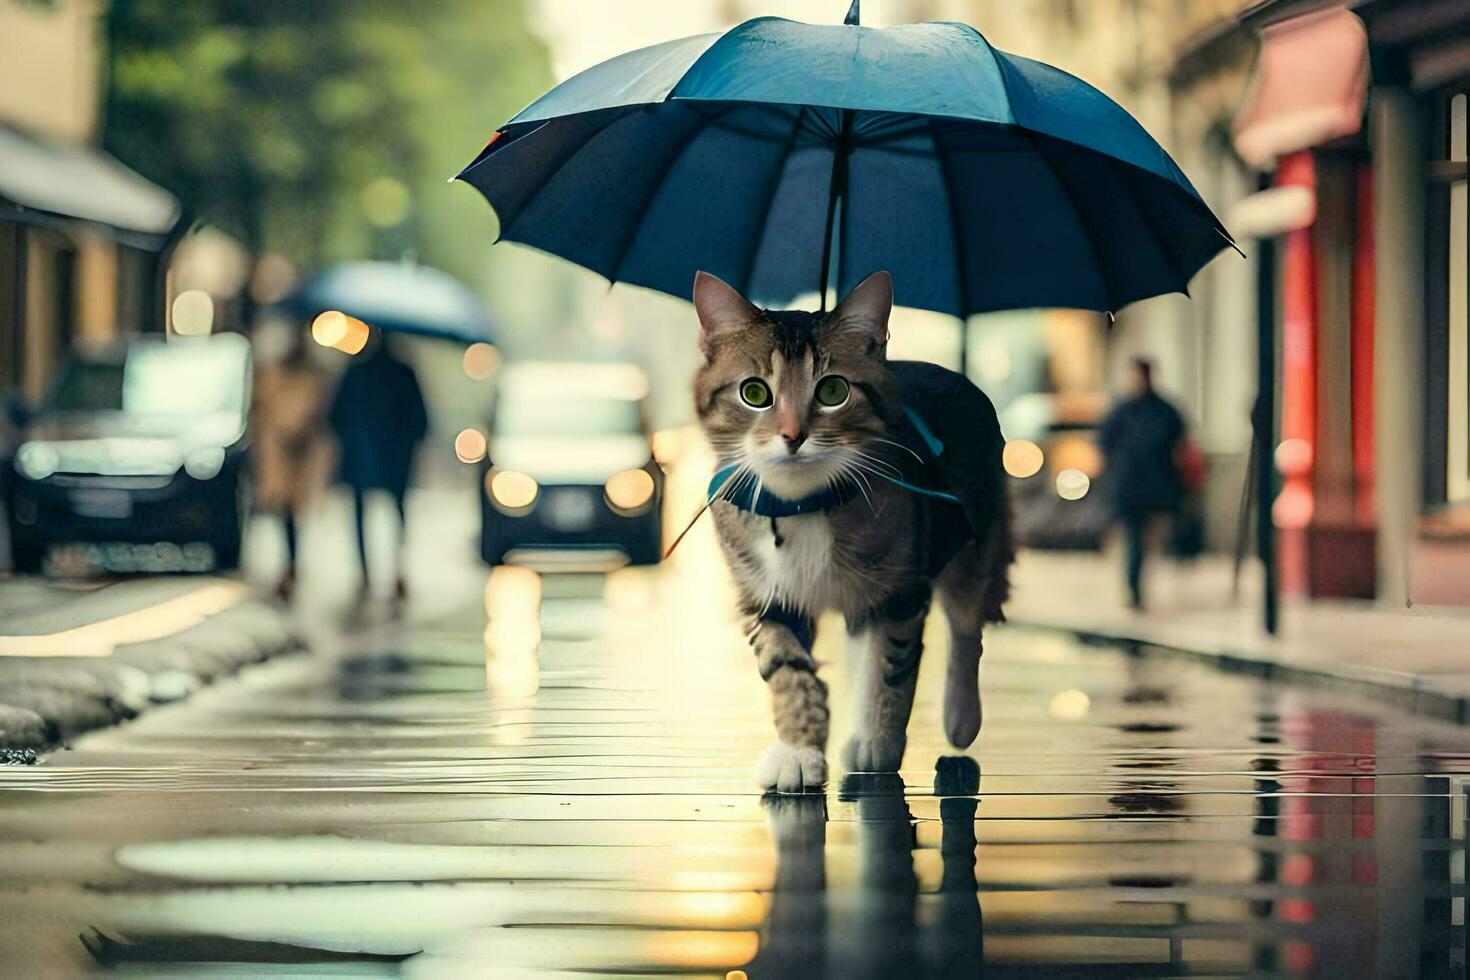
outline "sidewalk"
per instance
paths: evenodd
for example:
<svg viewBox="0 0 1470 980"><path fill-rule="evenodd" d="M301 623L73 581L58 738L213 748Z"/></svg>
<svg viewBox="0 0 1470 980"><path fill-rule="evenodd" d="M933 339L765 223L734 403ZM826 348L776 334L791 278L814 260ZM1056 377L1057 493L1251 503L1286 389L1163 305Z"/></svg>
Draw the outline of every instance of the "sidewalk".
<svg viewBox="0 0 1470 980"><path fill-rule="evenodd" d="M1450 720L1470 723L1470 609L1442 606L1391 609L1369 603L1283 600L1279 636L1271 639L1262 631L1259 577L1255 562L1248 563L1238 599L1231 596L1231 563L1228 556L1208 556L1187 565L1158 560L1150 567L1146 591L1150 609L1138 614L1126 609L1120 557L1110 554L1029 551L1022 554L1013 573L1013 598L1007 610L1010 623L1061 629L1083 636L1142 643L1213 662L1224 669L1250 672L1297 682L1339 684L1408 709Z"/></svg>
<svg viewBox="0 0 1470 980"><path fill-rule="evenodd" d="M279 610L252 599L241 583L218 577L173 577L127 580L99 586L55 584L36 579L0 579L0 762L34 762L36 752L53 748L79 734L132 718L153 704L179 699L244 665L299 647L299 641Z"/></svg>

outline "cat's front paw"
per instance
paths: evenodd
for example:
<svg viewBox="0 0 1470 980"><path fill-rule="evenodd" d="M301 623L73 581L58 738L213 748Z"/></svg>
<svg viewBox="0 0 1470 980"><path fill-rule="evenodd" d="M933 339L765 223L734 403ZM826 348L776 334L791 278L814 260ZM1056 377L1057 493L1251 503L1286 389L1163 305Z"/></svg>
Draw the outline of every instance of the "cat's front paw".
<svg viewBox="0 0 1470 980"><path fill-rule="evenodd" d="M819 789L825 784L827 771L825 757L821 750L811 746L793 746L778 741L766 751L756 769L756 783L762 789L784 793L797 793Z"/></svg>
<svg viewBox="0 0 1470 980"><path fill-rule="evenodd" d="M848 772L875 773L893 773L898 771L906 746L905 737L879 736L853 736L844 747L843 760Z"/></svg>

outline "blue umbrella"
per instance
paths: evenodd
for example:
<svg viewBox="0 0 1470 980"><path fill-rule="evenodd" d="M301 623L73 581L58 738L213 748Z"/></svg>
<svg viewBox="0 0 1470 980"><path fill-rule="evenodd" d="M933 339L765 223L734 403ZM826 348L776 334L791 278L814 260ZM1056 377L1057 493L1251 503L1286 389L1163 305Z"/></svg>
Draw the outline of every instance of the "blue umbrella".
<svg viewBox="0 0 1470 980"><path fill-rule="evenodd" d="M448 339L468 343L493 341L491 317L475 294L449 274L435 268L413 264L378 261L356 261L331 266L315 274L277 305L300 316L311 317L328 310L338 310L384 330Z"/></svg>
<svg viewBox="0 0 1470 980"><path fill-rule="evenodd" d="M820 287L825 305L829 280L843 294L872 271L892 271L898 303L958 315L1012 308L1067 307L1112 311L1141 298L1185 290L1192 275L1232 240L1180 170L1131 115L1088 84L1056 68L996 50L971 26L930 23L883 29L858 26L856 1L844 25L811 25L778 18L752 19L723 34L700 35L637 50L590 68L553 89L505 125L459 176L485 195L500 219L500 236L570 259L605 276L687 298L696 269L711 271L759 302L781 304Z"/></svg>

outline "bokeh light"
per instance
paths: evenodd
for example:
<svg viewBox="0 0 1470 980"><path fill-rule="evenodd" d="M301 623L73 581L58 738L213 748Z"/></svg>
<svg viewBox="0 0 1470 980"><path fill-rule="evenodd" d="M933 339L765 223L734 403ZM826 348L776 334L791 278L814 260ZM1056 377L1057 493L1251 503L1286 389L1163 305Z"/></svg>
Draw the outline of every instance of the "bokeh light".
<svg viewBox="0 0 1470 980"><path fill-rule="evenodd" d="M474 380L484 380L494 373L500 365L500 354L493 345L481 342L470 345L464 352L462 365L466 375Z"/></svg>
<svg viewBox="0 0 1470 980"><path fill-rule="evenodd" d="M461 462L468 464L477 463L485 457L487 446L486 436L478 430L473 428L466 428L457 435L454 441L455 454Z"/></svg>
<svg viewBox="0 0 1470 980"><path fill-rule="evenodd" d="M1048 456L1052 469L1057 472L1066 469L1077 469L1091 477L1101 472L1103 462L1101 452L1095 440L1089 436L1073 434L1060 435L1049 447Z"/></svg>
<svg viewBox="0 0 1470 980"><path fill-rule="evenodd" d="M644 469L629 469L617 473L606 482L605 489L607 500L614 509L629 512L644 507L653 497L655 486L653 479Z"/></svg>
<svg viewBox="0 0 1470 980"><path fill-rule="evenodd" d="M1056 492L1062 499L1071 501L1080 500L1089 492L1091 481L1087 474L1077 469L1068 468L1058 473L1055 483Z"/></svg>
<svg viewBox="0 0 1470 980"><path fill-rule="evenodd" d="M514 512L524 510L534 504L540 488L535 480L527 475L513 470L492 469L486 476L486 489L493 502L503 510Z"/></svg>
<svg viewBox="0 0 1470 980"><path fill-rule="evenodd" d="M283 299L295 284L297 274L295 268L288 258L278 253L267 253L258 260L250 281L250 295L255 302L261 305L268 305Z"/></svg>
<svg viewBox="0 0 1470 980"><path fill-rule="evenodd" d="M1300 438L1289 438L1279 444L1274 455L1276 466L1283 475L1292 476L1309 472L1313 462L1313 449L1310 443Z"/></svg>
<svg viewBox="0 0 1470 980"><path fill-rule="evenodd" d="M1303 529L1310 523L1315 507L1311 491L1305 487L1294 485L1289 485L1283 488L1272 507L1273 522L1279 527L1286 529Z"/></svg>
<svg viewBox="0 0 1470 980"><path fill-rule="evenodd" d="M1010 476L1018 478L1028 478L1039 472L1044 463L1044 453L1037 444L1028 440L1018 439L1006 442L1003 452L1003 467Z"/></svg>
<svg viewBox="0 0 1470 980"><path fill-rule="evenodd" d="M224 449L216 447L197 449L184 456L183 465L186 473L194 479L203 481L212 479L220 473L223 467L225 456Z"/></svg>
<svg viewBox="0 0 1470 980"><path fill-rule="evenodd" d="M371 335L371 328L361 320L348 316L347 321L347 335L336 346L338 350L349 355L355 355L361 352L366 346Z"/></svg>
<svg viewBox="0 0 1470 980"><path fill-rule="evenodd" d="M407 218L411 202L409 190L402 182L392 177L384 175L376 178L367 184L361 192L361 203L365 217L374 226L384 228L397 226Z"/></svg>
<svg viewBox="0 0 1470 980"><path fill-rule="evenodd" d="M186 290L178 295L174 300L171 307L171 317L174 333L183 336L207 336L212 330L214 315L214 302L209 294L201 290Z"/></svg>
<svg viewBox="0 0 1470 980"><path fill-rule="evenodd" d="M322 347L335 348L348 334L348 317L339 311L331 310L319 314L312 323L311 334L314 341Z"/></svg>
<svg viewBox="0 0 1470 980"><path fill-rule="evenodd" d="M1058 693L1051 700L1049 706L1049 712L1051 716L1060 720L1076 721L1085 717L1090 709L1090 697L1083 691L1075 689L1070 689Z"/></svg>
<svg viewBox="0 0 1470 980"><path fill-rule="evenodd" d="M366 346L371 334L371 328L363 321L335 310L320 313L313 322L311 329L312 338L317 344L338 350L349 355L356 355Z"/></svg>

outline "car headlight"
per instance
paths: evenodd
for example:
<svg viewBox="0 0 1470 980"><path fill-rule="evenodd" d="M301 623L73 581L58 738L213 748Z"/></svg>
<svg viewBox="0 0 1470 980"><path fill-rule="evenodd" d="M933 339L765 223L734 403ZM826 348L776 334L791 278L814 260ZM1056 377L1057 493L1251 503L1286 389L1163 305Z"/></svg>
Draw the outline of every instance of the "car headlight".
<svg viewBox="0 0 1470 980"><path fill-rule="evenodd" d="M54 474L60 464L59 454L53 446L40 442L28 442L21 445L16 452L15 461L16 468L23 476L36 481L44 480Z"/></svg>
<svg viewBox="0 0 1470 980"><path fill-rule="evenodd" d="M222 469L225 457L224 449L216 447L192 450L183 457L183 468L187 474L197 480L206 481L218 475Z"/></svg>
<svg viewBox="0 0 1470 980"><path fill-rule="evenodd" d="M651 475L645 469L628 469L614 475L606 481L604 489L607 502L614 511L623 514L631 514L639 512L647 506L653 497L655 490L655 484Z"/></svg>
<svg viewBox="0 0 1470 980"><path fill-rule="evenodd" d="M514 470L492 468L486 473L485 488L490 499L502 512L512 515L519 515L527 512L535 505L539 492L539 485L532 477Z"/></svg>

